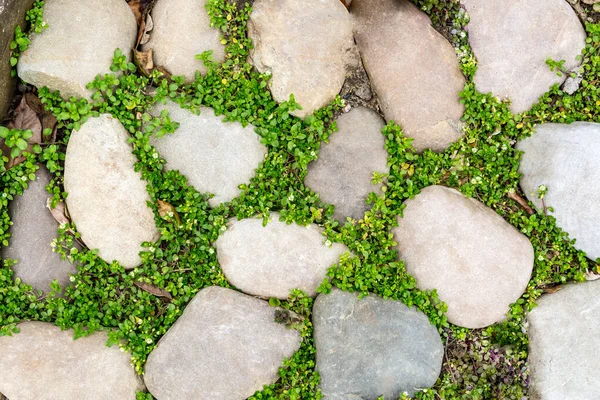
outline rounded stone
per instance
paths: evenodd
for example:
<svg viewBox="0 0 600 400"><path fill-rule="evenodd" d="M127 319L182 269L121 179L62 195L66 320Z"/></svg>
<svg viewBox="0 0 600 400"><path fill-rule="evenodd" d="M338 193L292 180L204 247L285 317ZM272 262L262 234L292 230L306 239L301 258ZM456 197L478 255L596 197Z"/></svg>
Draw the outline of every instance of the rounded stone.
<svg viewBox="0 0 600 400"><path fill-rule="evenodd" d="M420 289L436 289L440 299L448 305L448 322L471 329L486 327L503 319L511 304L518 300L527 287L533 267L534 257L533 247L525 236L492 210L476 200L468 198L456 190L440 186L429 186L412 199L407 201L403 218L398 219L399 226L393 230L400 256L405 261L407 271L414 276Z"/></svg>
<svg viewBox="0 0 600 400"><path fill-rule="evenodd" d="M72 132L66 151L64 185L68 195L66 202L71 216L83 241L91 249L98 249L100 257L109 263L116 259L124 268L133 268L141 262L140 252L142 242L155 242L160 236L154 221L154 214L147 204L151 200L146 190L146 183L139 172L134 171L134 163L138 160L132 153L132 147L127 141L129 135L118 120L107 114L91 118L81 125L81 130Z"/></svg>

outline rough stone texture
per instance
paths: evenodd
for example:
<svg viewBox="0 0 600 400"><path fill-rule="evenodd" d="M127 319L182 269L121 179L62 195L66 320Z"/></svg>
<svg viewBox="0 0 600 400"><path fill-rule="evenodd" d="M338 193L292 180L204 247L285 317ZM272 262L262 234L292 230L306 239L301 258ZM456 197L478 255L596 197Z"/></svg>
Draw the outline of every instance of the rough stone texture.
<svg viewBox="0 0 600 400"><path fill-rule="evenodd" d="M193 82L196 70L206 74L206 68L201 61L194 57L208 50L212 50L212 59L217 62L223 62L225 58L224 45L220 44L221 34L217 29L210 26L210 20L206 8L207 0L158 0L151 13L154 25L150 35L150 41L143 46L143 50L153 49L154 60L156 65L163 66L174 75L184 75L186 83Z"/></svg>
<svg viewBox="0 0 600 400"><path fill-rule="evenodd" d="M455 51L451 44L431 26L429 18L407 0L354 0L350 11L356 16L356 41L363 57L364 64L379 98L381 106L387 120L393 120L402 126L405 134L414 139L413 145L419 151L429 148L439 152L462 136L460 129L460 122L464 109L459 100L459 92L464 88L465 80L460 70Z"/></svg>
<svg viewBox="0 0 600 400"><path fill-rule="evenodd" d="M304 108L293 113L301 118L308 115L332 101L339 92L344 82L346 64L349 62L350 53L353 46L352 23L349 13L339 0L255 0L248 24L248 35L253 40L254 48L251 52L250 57L255 67L261 72L271 73L272 77L269 83L274 99L279 102L288 101L291 93L295 96L295 101Z"/></svg>
<svg viewBox="0 0 600 400"><path fill-rule="evenodd" d="M26 322L18 325L21 333L10 336L0 337L0 391L11 400L32 399L47 399L78 400L82 399L99 400L111 399L118 400L128 400L135 399L136 391L143 390L144 386L131 365L130 355L120 351L118 346L106 347L107 333L99 332L73 341L73 330L63 331L52 324L40 322Z"/></svg>
<svg viewBox="0 0 600 400"><path fill-rule="evenodd" d="M574 11L565 0L546 0L541 2L537 0L461 0L470 16L470 21L467 27L471 46L478 61L478 66L474 81L478 90L484 93L490 92L494 95L512 100L511 110L515 113L526 111L554 84L564 81L565 76L559 77L546 66L546 59L566 60L565 68L570 69L580 64L576 59L585 45L586 34Z"/></svg>
<svg viewBox="0 0 600 400"><path fill-rule="evenodd" d="M215 243L220 266L230 283L246 293L259 296L286 299L292 289L300 289L312 296L316 296L316 290L326 275L327 269L337 262L341 254L349 250L344 245L335 243L329 248L324 243L326 239L317 225L302 226L279 221L280 215L272 212L271 219L264 228L262 218L245 219L240 221L234 219L229 222L227 231L220 236Z"/></svg>
<svg viewBox="0 0 600 400"><path fill-rule="evenodd" d="M148 359L145 371L145 383L155 398L162 400L186 400L205 399L244 400L265 386L278 380L278 371L285 358L291 357L300 345L300 336L298 332L274 321L276 308L270 307L266 302L229 289L217 287L210 287L200 291L188 305L183 314L162 338Z"/></svg>
<svg viewBox="0 0 600 400"><path fill-rule="evenodd" d="M9 47L11 42L14 38L14 33L17 25L23 26L26 11L32 7L34 0L0 0L0 121L4 118L13 96L16 83L16 79L12 78L10 73L11 67L9 62L11 51Z"/></svg>
<svg viewBox="0 0 600 400"><path fill-rule="evenodd" d="M531 368L531 400L585 400L597 398L599 390L598 373L600 369L600 358L598 352L600 343L600 280L590 282L566 285L559 291L553 294L544 295L537 301L538 305L528 316L529 326L529 364Z"/></svg>
<svg viewBox="0 0 600 400"><path fill-rule="evenodd" d="M481 328L502 320L509 309L509 305L517 300L526 288L533 268L534 252L528 239L493 211L474 199L469 199L456 190L440 186L429 186L407 203L403 218L399 218L399 225L394 232L401 258L405 260L407 271L415 277L420 289L437 289L439 296L448 306L448 319L451 323L468 328Z"/></svg>
<svg viewBox="0 0 600 400"><path fill-rule="evenodd" d="M550 123L537 126L532 136L518 143L517 149L524 152L519 171L523 174L520 184L524 193L538 210L543 210L543 205L537 194L540 185L545 185L548 189L544 197L545 207L552 207L554 211L548 213L556 218L558 226L569 233L570 237L576 239L575 247L586 252L589 258L594 260L600 256L600 231L598 227L600 223L600 190L598 179L600 168L598 161L600 154L600 123L575 122L571 124L556 124Z"/></svg>
<svg viewBox="0 0 600 400"><path fill-rule="evenodd" d="M9 203L9 212L13 224L9 231L11 235L8 246L2 250L2 257L19 260L13 268L16 277L20 278L23 282L38 290L49 292L51 282L56 279L62 288L66 287L69 283L69 275L78 273L76 267L67 260L62 260L60 255L52 251L51 242L58 236L57 232L58 224L46 206L49 195L45 188L49 184L51 177L45 167L41 166L36 173L36 180L30 183L22 196L17 197Z"/></svg>
<svg viewBox="0 0 600 400"><path fill-rule="evenodd" d="M18 74L21 79L38 87L46 86L53 90L59 90L64 98L71 96L90 98L91 92L84 87L99 74L109 73L115 49L120 48L128 57L137 37L137 24L133 14L124 0L54 0L45 2L44 11L44 20L49 26L39 34L34 34L29 49L22 54L18 66Z"/></svg>
<svg viewBox="0 0 600 400"><path fill-rule="evenodd" d="M319 193L322 200L335 205L334 217L343 222L347 216L357 219L361 218L367 209L366 199L370 192L380 192L380 185L374 186L371 183L373 172L388 173L389 169L387 165L387 152L385 148L385 139L380 130L386 125L378 114L364 107L352 108L348 113L340 116L337 121L338 132L333 133L329 139L329 143L322 146L317 160L309 164L306 182L307 186Z"/></svg>
<svg viewBox="0 0 600 400"><path fill-rule="evenodd" d="M412 395L417 390L433 386L440 372L444 351L441 339L436 329L423 313L408 307L399 301L385 300L374 295L359 300L357 294L334 289L331 294L318 296L313 309L313 317L315 341L317 352L317 369L321 378L321 387L325 400L368 399L375 399L382 395L386 398L396 399L405 391Z"/></svg>
<svg viewBox="0 0 600 400"><path fill-rule="evenodd" d="M141 174L133 169L136 159L132 152L131 144L127 143L128 134L118 120L107 114L92 118L71 134L66 153L64 182L68 196L66 201L71 216L86 245L92 249L98 249L100 257L109 262L116 260L126 268L133 268L141 262L140 254L142 241L156 241L160 235L155 226L153 213L146 202L151 200L146 190L146 184L141 178Z"/></svg>
<svg viewBox="0 0 600 400"><path fill-rule="evenodd" d="M181 108L175 103L171 102L155 107L152 113L158 115L162 109L167 109L172 119L181 124L174 134L166 135L158 139L154 138L151 142L167 162L166 168L180 171L198 191L216 194L208 201L213 207L223 202L229 201L241 194L238 185L251 181L256 169L267 153L267 149L260 141L260 136L256 134L252 125L243 126L237 122L223 122L222 117L216 116L211 108L202 107L200 116Z"/></svg>

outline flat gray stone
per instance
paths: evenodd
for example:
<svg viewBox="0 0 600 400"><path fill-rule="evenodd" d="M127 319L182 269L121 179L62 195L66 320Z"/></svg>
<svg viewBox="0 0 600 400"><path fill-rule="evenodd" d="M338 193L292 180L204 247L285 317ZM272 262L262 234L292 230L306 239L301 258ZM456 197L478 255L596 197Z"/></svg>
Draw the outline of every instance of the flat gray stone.
<svg viewBox="0 0 600 400"><path fill-rule="evenodd" d="M326 239L321 228L314 224L303 226L281 222L279 213L272 213L269 223L263 227L263 218L253 218L241 220L231 219L227 225L227 229L215 242L219 263L225 275L231 284L246 293L267 298L272 297L287 299L292 289L300 289L312 296L316 296L316 290L325 277L328 269L339 260L340 255L349 250L343 245L335 242L329 248L325 243Z"/></svg>
<svg viewBox="0 0 600 400"><path fill-rule="evenodd" d="M144 51L153 50L155 64L164 67L171 73L178 76L184 75L186 83L194 82L195 71L205 74L207 70L202 61L196 59L195 56L211 49L213 60L220 63L225 60L225 52L224 47L221 43L221 32L210 25L210 20L206 8L207 0L158 0L151 12L153 20L153 28L150 34L150 41L142 47Z"/></svg>
<svg viewBox="0 0 600 400"><path fill-rule="evenodd" d="M414 276L420 289L436 289L441 300L448 304L447 320L456 325L472 329L485 327L503 319L511 304L518 300L527 287L533 267L534 257L533 247L525 236L492 210L476 200L467 198L456 190L440 186L429 186L412 199L407 201L403 218L398 218L399 226L393 229L400 256L406 263L407 271Z"/></svg>
<svg viewBox="0 0 600 400"><path fill-rule="evenodd" d="M348 11L339 0L255 0L248 24L248 36L252 39L254 48L249 55L253 64L260 72L272 74L269 86L274 99L279 102L288 101L292 93L303 109L292 114L303 117L330 103L340 91L344 82L346 68L351 56L351 50L354 45L352 31L352 22Z"/></svg>
<svg viewBox="0 0 600 400"><path fill-rule="evenodd" d="M586 252L589 258L594 260L600 257L600 231L598 227L600 223L600 187L598 179L600 175L600 166L598 162L600 155L600 123L577 122L570 124L558 124L550 123L536 126L535 131L532 136L517 143L517 149L524 152L519 170L523 175L520 182L523 192L538 210L543 210L543 204L537 193L541 184L548 188L544 198L545 207L552 207L553 211L548 213L556 218L557 225L569 234L572 239L576 239L575 247Z"/></svg>
<svg viewBox="0 0 600 400"><path fill-rule="evenodd" d="M77 268L67 260L63 260L59 254L52 251L51 243L58 235L58 224L46 206L50 197L45 188L50 182L51 176L44 166L40 166L37 172L35 181L29 183L29 187L24 192L22 196L17 197L9 203L9 212L12 222L9 232L11 236L8 247L2 249L2 257L18 260L17 264L12 267L16 278L20 278L24 283L44 292L49 292L52 281L56 279L62 288L66 287L69 283L70 274L77 274Z"/></svg>
<svg viewBox="0 0 600 400"><path fill-rule="evenodd" d="M136 158L132 153L132 147L127 141L128 133L118 120L107 114L98 117L89 119L82 125L80 130L72 132L66 151L64 185L68 195L66 202L71 216L83 241L91 249L98 249L100 257L109 263L116 259L124 268L133 268L141 262L140 254L142 241L154 242L161 236L154 223L154 214L147 204L150 198L146 190L146 182L142 180L140 173L133 170Z"/></svg>
<svg viewBox="0 0 600 400"><path fill-rule="evenodd" d="M18 325L21 333L10 336L0 337L0 391L11 400L44 399L79 400L83 399L96 400L130 400L136 398L136 391L144 389L144 385L131 365L130 355L121 351L118 346L106 347L107 333L97 332L87 337L73 340L73 330L63 331L52 324L40 322L25 322Z"/></svg>
<svg viewBox="0 0 600 400"><path fill-rule="evenodd" d="M564 0L546 0L541 2L536 0L461 0L471 19L467 26L469 41L478 62L478 67L474 79L477 88L480 92L492 94L501 98L508 98L512 99L511 111L516 114L526 111L554 84L563 82L566 76L558 77L546 64L546 59L565 60L564 67L568 70L580 64L576 59L585 45L586 33L577 16L569 4Z"/></svg>
<svg viewBox="0 0 600 400"><path fill-rule="evenodd" d="M363 58L363 62L378 96L383 113L388 121L392 120L401 125L406 136L414 138L413 145L419 152L429 147L435 151L444 150L447 146L461 137L460 121L465 107L459 102L459 92L463 90L465 83L454 48L447 40L432 27L428 16L419 10L407 0L356 0L352 2L351 10L356 19L356 41Z"/></svg>
<svg viewBox="0 0 600 400"><path fill-rule="evenodd" d="M86 84L94 80L97 75L111 73L110 69L115 49L120 48L125 55L129 56L137 36L137 24L133 14L125 1L119 0L53 0L45 2L43 14L44 21L48 24L48 28L32 36L30 47L22 54L18 66L18 74L21 79L38 87L46 86L52 90L59 90L65 99L71 96L90 98L91 91L85 88Z"/></svg>
<svg viewBox="0 0 600 400"><path fill-rule="evenodd" d="M387 152L385 148L385 139L381 131L385 124L381 117L375 112L363 107L357 107L337 119L338 132L333 133L329 139L329 143L322 145L317 160L309 164L305 184L318 193L323 201L335 205L334 217L340 221L345 221L346 216L359 220L368 208L366 202L369 192L380 192L381 185L371 185L373 172L388 173L389 169L387 165Z"/></svg>
<svg viewBox="0 0 600 400"><path fill-rule="evenodd" d="M209 200L209 204L214 207L223 202L230 201L241 193L239 185L249 183L259 165L267 153L267 147L260 142L260 137L255 131L255 127L251 125L244 127L239 122L224 122L222 116L216 116L212 108L202 107L199 115L195 114L170 101L165 105L156 105L150 113L157 115L166 108L172 119L181 124L174 134L169 134L157 139L153 137L151 143L167 161L166 168L180 171L199 192L213 193L214 197Z"/></svg>
<svg viewBox="0 0 600 400"><path fill-rule="evenodd" d="M291 357L300 345L300 333L274 321L276 308L270 307L267 302L240 293L233 290L217 287L211 287L201 290L187 306L183 314L162 338L149 356L146 364L144 377L146 385L154 397L160 400L190 400L203 399L244 400L265 386L278 380L278 371L285 358Z"/></svg>
<svg viewBox="0 0 600 400"><path fill-rule="evenodd" d="M590 282L566 285L556 293L544 295L537 301L538 305L528 316L529 326L529 363L531 370L531 384L530 391L532 400L587 400L597 398L599 391L598 372L600 368L600 358L597 353L600 346L600 280Z"/></svg>
<svg viewBox="0 0 600 400"><path fill-rule="evenodd" d="M442 342L437 330L423 313L405 305L401 301L385 300L372 294L360 300L357 294L334 289L331 294L318 296L313 309L313 318L315 343L317 351L317 369L321 378L321 387L325 400L375 399L384 394L386 399L397 399L404 391L412 395L418 390L428 388L434 385L440 372L444 353Z"/></svg>

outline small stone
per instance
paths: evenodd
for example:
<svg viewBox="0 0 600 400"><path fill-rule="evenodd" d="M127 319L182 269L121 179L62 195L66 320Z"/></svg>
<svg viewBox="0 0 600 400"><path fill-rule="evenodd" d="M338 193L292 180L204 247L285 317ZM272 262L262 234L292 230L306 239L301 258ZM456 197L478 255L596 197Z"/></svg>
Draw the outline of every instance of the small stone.
<svg viewBox="0 0 600 400"><path fill-rule="evenodd" d="M240 220L230 220L227 230L215 242L219 263L225 275L231 284L246 293L267 298L273 297L287 299L292 289L301 289L310 296L315 296L317 288L325 278L327 270L338 261L340 256L348 250L343 244L334 243L328 248L321 228L314 224L303 226L281 222L279 213L272 213L268 224L264 227L262 218L255 218Z"/></svg>
<svg viewBox="0 0 600 400"><path fill-rule="evenodd" d="M600 174L600 165L597 161L600 157L600 124L587 122L575 122L571 124L558 124L550 123L536 126L535 131L532 136L523 140L517 144L517 149L524 152L519 171L523 174L520 184L524 194L543 213L544 205L554 210L546 213L555 217L557 225L569 234L572 239L576 239L575 247L586 252L589 258L594 260L600 257L600 207L600 186L597 178ZM538 196L538 189L543 185L548 189L544 197L544 204Z"/></svg>
<svg viewBox="0 0 600 400"><path fill-rule="evenodd" d="M45 293L49 292L52 281L57 280L61 288L68 286L70 275L77 273L77 268L67 260L63 260L61 255L52 251L51 243L58 237L58 224L46 206L50 196L45 188L50 183L51 177L45 167L41 166L36 172L36 178L24 192L22 196L14 198L9 204L9 214L13 223L9 231L11 235L8 247L2 249L3 258L19 260L17 264L12 267L15 277L19 278L26 284Z"/></svg>
<svg viewBox="0 0 600 400"><path fill-rule="evenodd" d="M448 305L447 320L456 325L472 329L486 327L503 319L511 304L518 300L526 288L533 268L534 256L533 248L528 239L496 213L478 201L466 197L456 190L440 186L429 186L412 199L407 201L403 218L398 218L399 226L393 230L400 256L406 263L407 271L414 276L420 289L436 289L440 299Z"/></svg>
<svg viewBox="0 0 600 400"><path fill-rule="evenodd" d="M447 146L461 137L460 122L464 109L459 100L459 93L465 87L465 79L461 72L455 51L451 44L432 27L428 17L407 0L354 0L351 10L356 18L356 41L363 58L364 64L380 102L385 118L401 125L405 134L414 139L413 145L419 152L429 147L435 151L444 150Z"/></svg>
<svg viewBox="0 0 600 400"><path fill-rule="evenodd" d="M373 173L387 174L389 170L387 163L387 152L385 148L385 139L381 131L385 125L381 117L375 112L363 107L357 107L337 119L338 132L333 133L329 139L329 143L322 145L319 155L317 160L309 164L306 185L318 193L323 201L335 205L334 217L340 221L345 221L346 216L357 220L361 218L368 208L366 202L369 192L380 192L381 185L371 185Z"/></svg>
<svg viewBox="0 0 600 400"><path fill-rule="evenodd" d="M157 115L164 109L168 110L171 118L181 124L174 134L168 134L160 138L153 138L151 142L166 161L166 169L179 170L199 192L215 194L208 202L214 208L221 203L230 201L241 193L239 185L248 184L255 173L255 170L263 160L267 152L266 146L261 143L259 135L255 133L255 127L251 125L244 127L238 122L224 122L220 116L216 116L212 108L202 107L199 116L181 107L170 100L166 105L156 105L150 113Z"/></svg>
<svg viewBox="0 0 600 400"><path fill-rule="evenodd" d="M144 379L149 390L155 398L162 400L193 400L197 399L226 400L244 400L262 388L277 381L279 369L285 358L291 357L300 345L300 336L298 332L274 321L277 308L272 307L266 302L229 289L216 287L202 289L187 306L183 314L162 338L149 356L146 364Z"/></svg>
<svg viewBox="0 0 600 400"><path fill-rule="evenodd" d="M580 72L580 68L576 67L568 71L567 77L562 87L562 91L570 95L574 94L578 90L583 79L583 77ZM571 74L576 74L575 77L572 77Z"/></svg>
<svg viewBox="0 0 600 400"><path fill-rule="evenodd" d="M135 400L136 392L144 389L143 383L132 367L129 354L121 352L118 346L106 347L108 337L105 332L97 332L89 336L73 340L73 330L63 331L58 327L45 322L25 322L18 325L21 333L0 337L0 391L11 400L29 399L94 400L112 399L117 400Z"/></svg>
<svg viewBox="0 0 600 400"><path fill-rule="evenodd" d="M559 292L542 296L537 302L538 306L528 315L529 327L529 363L531 370L531 399L544 400L580 399L584 400L597 398L599 393L598 374L600 367L600 358L597 353L600 347L600 281L564 285Z"/></svg>
<svg viewBox="0 0 600 400"><path fill-rule="evenodd" d="M141 262L140 252L142 242L155 242L160 236L154 221L154 214L147 204L150 198L146 190L146 182L142 180L140 172L134 172L134 163L138 160L132 153L132 147L127 141L129 135L118 120L107 114L94 118L90 118L82 125L80 130L72 132L67 148L65 164L64 185L68 195L66 200L69 212L85 244L91 249L98 249L100 257L109 262L116 260L125 268L133 268Z"/></svg>
<svg viewBox="0 0 600 400"><path fill-rule="evenodd" d="M262 73L269 73L273 76L269 82L272 95L277 102L287 102L292 94L303 109L292 113L302 118L331 102L340 91L344 82L346 65L349 61L350 53L353 46L352 22L349 13L339 0L255 0L248 24L248 35L252 40L255 48L251 50L250 57L255 67Z"/></svg>
<svg viewBox="0 0 600 400"><path fill-rule="evenodd" d="M32 36L29 48L22 54L18 64L18 74L21 79L39 88L46 86L52 90L59 90L64 98L72 96L90 98L92 92L85 88L87 84L95 79L96 75L111 73L110 69L115 49L119 48L128 58L137 36L137 24L133 14L124 0L52 0L44 3L43 18L48 27L41 32Z"/></svg>
<svg viewBox="0 0 600 400"><path fill-rule="evenodd" d="M212 60L221 64L225 59L225 52L224 47L221 43L221 32L210 25L210 19L206 8L207 0L158 0L151 13L154 25L150 35L150 41L142 47L144 51L153 50L155 65L162 66L174 75L179 76L184 75L186 84L194 81L196 70L204 75L207 70L202 61L194 57L206 51L212 51Z"/></svg>
<svg viewBox="0 0 600 400"><path fill-rule="evenodd" d="M440 372L444 353L442 342L437 330L423 313L405 305L401 301L385 300L372 294L360 300L357 294L334 289L331 294L318 296L313 309L313 318L315 343L317 351L317 369L321 378L321 387L325 400L358 399L375 399L383 395L390 399L397 399L404 391L412 396L416 391L434 386Z"/></svg>
<svg viewBox="0 0 600 400"><path fill-rule="evenodd" d="M581 64L575 58L585 46L586 35L584 29L570 5L565 0L547 0L541 2L537 0L461 0L471 20L467 26L470 43L478 62L478 67L474 79L477 89L484 93L491 92L494 96L512 99L511 112L516 113L526 112L554 84L564 82L565 76L560 77L547 66L546 60L550 58L557 61L566 60L564 67L568 70Z"/></svg>

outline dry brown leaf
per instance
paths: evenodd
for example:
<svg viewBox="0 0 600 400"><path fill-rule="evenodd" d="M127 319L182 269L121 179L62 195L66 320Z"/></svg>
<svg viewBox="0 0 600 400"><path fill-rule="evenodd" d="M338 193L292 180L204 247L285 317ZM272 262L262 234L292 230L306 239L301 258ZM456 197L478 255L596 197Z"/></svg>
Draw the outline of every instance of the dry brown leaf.
<svg viewBox="0 0 600 400"><path fill-rule="evenodd" d="M153 27L153 22L152 18L150 14L148 14L145 21L143 29L141 31L141 36L142 37L138 36L140 46L146 44L150 40L150 36L149 32L152 31Z"/></svg>
<svg viewBox="0 0 600 400"><path fill-rule="evenodd" d="M24 95L24 96L29 107L38 114L42 113L44 109L40 99L33 93L29 92Z"/></svg>
<svg viewBox="0 0 600 400"><path fill-rule="evenodd" d="M165 77L167 80L171 80L171 78L172 74L167 69L162 66L157 66L155 69L162 73Z"/></svg>
<svg viewBox="0 0 600 400"><path fill-rule="evenodd" d="M158 211L160 216L164 218L165 217L171 217L171 214L176 220L178 225L181 225L181 221L179 216L174 206L173 207L170 203L160 200L158 200Z"/></svg>
<svg viewBox="0 0 600 400"><path fill-rule="evenodd" d="M562 289L562 285L557 285L557 286L546 288L543 289L543 292L547 294L550 294L555 293Z"/></svg>
<svg viewBox="0 0 600 400"><path fill-rule="evenodd" d="M41 113L42 132L46 131L46 129L50 129L51 133L47 136L44 136L43 139L44 142L53 142L56 140L57 128L57 119L52 113L46 112Z"/></svg>
<svg viewBox="0 0 600 400"><path fill-rule="evenodd" d="M585 279L588 281L594 281L600 279L600 274L597 274L591 271L587 271L585 274Z"/></svg>
<svg viewBox="0 0 600 400"><path fill-rule="evenodd" d="M140 0L132 0L128 2L128 4L136 19L136 21L139 28L142 22L142 5Z"/></svg>
<svg viewBox="0 0 600 400"><path fill-rule="evenodd" d="M149 76L154 68L153 57L152 49L145 52L134 50L134 54L135 58L134 61L140 70L145 76Z"/></svg>
<svg viewBox="0 0 600 400"><path fill-rule="evenodd" d="M345 8L350 8L350 7L352 0L341 0L342 4L345 4L343 5L347 7Z"/></svg>
<svg viewBox="0 0 600 400"><path fill-rule="evenodd" d="M535 213L535 211L528 205L527 201L520 196L515 192L511 192L509 191L507 195L510 198L518 203L522 207L531 215Z"/></svg>
<svg viewBox="0 0 600 400"><path fill-rule="evenodd" d="M144 282L138 281L134 281L134 285L147 292L158 297L162 297L166 298L170 300L172 299L172 295L168 292L165 290L150 284Z"/></svg>
<svg viewBox="0 0 600 400"><path fill-rule="evenodd" d="M30 130L33 132L33 136L27 142L31 144L39 144L42 140L42 125L37 114L32 107L30 107L27 101L27 97L24 95L15 111L15 119L7 125L8 128L13 129Z"/></svg>
<svg viewBox="0 0 600 400"><path fill-rule="evenodd" d="M70 218L68 217L68 213L64 202L59 202L55 208L51 208L51 200L49 197L47 200L46 206L56 221L61 225L70 223Z"/></svg>

